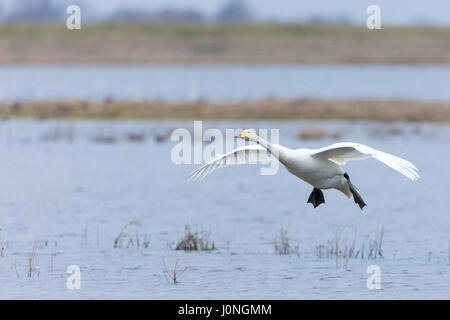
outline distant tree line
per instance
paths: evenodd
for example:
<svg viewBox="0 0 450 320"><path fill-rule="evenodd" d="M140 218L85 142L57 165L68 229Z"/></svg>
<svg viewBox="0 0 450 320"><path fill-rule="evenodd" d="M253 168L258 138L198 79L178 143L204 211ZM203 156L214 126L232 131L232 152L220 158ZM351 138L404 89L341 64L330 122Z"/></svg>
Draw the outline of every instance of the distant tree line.
<svg viewBox="0 0 450 320"><path fill-rule="evenodd" d="M65 7L55 3L51 0L15 0L13 4L12 10L9 12L2 12L1 16L2 20L11 21L47 21L60 20L65 17Z"/></svg>
<svg viewBox="0 0 450 320"><path fill-rule="evenodd" d="M91 20L116 21L121 21L142 23L149 22L166 22L170 23L185 22L203 22L211 19L200 11L191 8L185 9L165 8L157 10L152 10L139 7L134 8L130 7L124 7L118 9L112 13L101 15L88 14ZM40 21L57 21L64 20L66 16L66 7L70 4L79 4L82 9L82 14L90 11L82 8L89 8L89 4L84 0L74 1L32 0L15 0L13 6L9 12L4 12L0 2L0 19L4 21L14 22L15 21L29 21L33 22ZM244 0L225 0L223 5L214 16L211 20L230 22L251 21L255 18Z"/></svg>

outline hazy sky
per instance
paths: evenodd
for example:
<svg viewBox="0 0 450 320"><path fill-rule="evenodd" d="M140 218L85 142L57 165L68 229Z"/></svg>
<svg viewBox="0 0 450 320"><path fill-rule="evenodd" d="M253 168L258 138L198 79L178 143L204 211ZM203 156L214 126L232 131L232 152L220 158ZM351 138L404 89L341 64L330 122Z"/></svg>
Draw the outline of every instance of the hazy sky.
<svg viewBox="0 0 450 320"><path fill-rule="evenodd" d="M366 7L373 4L380 6L382 23L393 24L407 24L419 21L423 23L428 23L450 25L450 0L245 0L258 18L282 20L305 20L313 16L330 17L345 16L358 23L364 24L367 18ZM110 13L120 7L145 7L153 9L172 7L177 8L195 8L211 17L227 0L83 0L98 14ZM0 0L5 5L6 9L17 0ZM70 0L52 0L56 2L70 3ZM74 4L80 0L72 0ZM27 0L31 2L35 0Z"/></svg>

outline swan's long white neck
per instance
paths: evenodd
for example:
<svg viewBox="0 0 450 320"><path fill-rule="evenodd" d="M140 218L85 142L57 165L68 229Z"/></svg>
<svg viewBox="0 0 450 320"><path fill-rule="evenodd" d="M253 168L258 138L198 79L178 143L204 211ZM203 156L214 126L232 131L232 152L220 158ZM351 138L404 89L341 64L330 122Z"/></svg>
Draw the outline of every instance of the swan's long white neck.
<svg viewBox="0 0 450 320"><path fill-rule="evenodd" d="M276 158L280 160L280 159L284 158L286 150L288 150L288 148L286 148L278 144L272 144L270 143L266 140L256 135L255 134L256 137L254 142L255 142L262 146Z"/></svg>

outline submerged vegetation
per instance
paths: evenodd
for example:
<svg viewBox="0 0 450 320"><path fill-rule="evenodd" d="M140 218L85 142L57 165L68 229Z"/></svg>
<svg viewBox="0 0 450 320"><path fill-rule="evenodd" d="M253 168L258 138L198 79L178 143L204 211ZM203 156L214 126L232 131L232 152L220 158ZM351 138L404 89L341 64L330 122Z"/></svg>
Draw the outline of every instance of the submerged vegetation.
<svg viewBox="0 0 450 320"><path fill-rule="evenodd" d="M119 234L115 239L113 247L116 248L127 248L132 247L141 248L149 248L151 239L151 235L144 232L140 232L140 222L132 221L125 225L122 229Z"/></svg>
<svg viewBox="0 0 450 320"><path fill-rule="evenodd" d="M177 244L175 250L192 251L212 251L216 249L214 242L210 240L210 231L197 231L193 232L189 224L185 224L185 233L183 237Z"/></svg>
<svg viewBox="0 0 450 320"><path fill-rule="evenodd" d="M359 237L356 228L351 237L343 236L340 231L335 232L334 237L313 246L312 250L301 251L299 245L293 245L288 227L280 228L274 239L275 254L284 256L295 255L299 258L302 257L300 263L306 262L307 259L321 261L331 266L335 263L336 269L349 269L350 261L365 261L376 260L385 258L383 245L385 232L383 225L377 227L375 231L371 236ZM140 223L132 220L123 227L114 242L114 248L148 248L150 244L150 234L142 233ZM186 223L184 237L178 242L176 250L191 251L207 251L216 250L214 243L210 239L210 231L193 231L190 225ZM55 255L53 251L45 252L49 244L49 240L39 241L36 238L33 242L31 250L27 257L26 278L40 278L41 269L38 248L43 250L42 254L49 258L45 270L49 269L52 274ZM176 259L173 265L168 265L163 257L162 264L162 273L167 283L175 285L179 283L181 277L188 268L181 266L180 259ZM11 269L15 271L17 278L21 278L24 273L23 265L17 266L15 259ZM426 260L431 263L433 252L429 251ZM450 245L448 245L448 262L450 265ZM87 231L83 236L87 238ZM3 251L0 257L4 258ZM55 240L54 247L58 245ZM1 240L0 245L3 249Z"/></svg>
<svg viewBox="0 0 450 320"><path fill-rule="evenodd" d="M30 279L31 277L35 276L39 277L40 273L39 259L37 253L37 247L38 243L37 238L33 243L32 249L28 257L28 270L27 275Z"/></svg>
<svg viewBox="0 0 450 320"><path fill-rule="evenodd" d="M292 246L290 242L289 232L288 228L281 228L279 232L279 234L277 234L275 238L274 243L275 252L280 255L289 255L293 253L298 254L296 255L300 256L299 246Z"/></svg>
<svg viewBox="0 0 450 320"><path fill-rule="evenodd" d="M275 252L280 255L286 255L295 254L299 257L301 256L305 257L309 255L319 259L334 260L337 268L347 268L350 260L360 259L361 260L374 260L384 258L384 252L382 248L385 230L383 226L377 227L374 237L358 241L356 228L352 238L342 237L341 233L336 230L334 237L327 240L323 243L316 244L312 251L301 252L299 245L292 246L288 228L281 228L275 238L274 244ZM450 252L449 254L449 262L450 260Z"/></svg>
<svg viewBox="0 0 450 320"><path fill-rule="evenodd" d="M181 276L187 269L187 267L182 268L179 264L179 259L177 259L173 268L174 269L169 269L166 264L165 260L163 258L163 274L165 278L168 283L176 284L178 283Z"/></svg>
<svg viewBox="0 0 450 320"><path fill-rule="evenodd" d="M316 245L315 250L317 257L321 259L335 259L336 263L336 267L340 267L347 268L350 259L373 260L384 258L382 246L385 230L383 226L377 228L376 232L373 238L367 239L368 243L366 246L366 241L361 241L357 246L357 230L355 229L353 238L350 240L347 238L342 238L340 233L336 232L334 238L328 240L323 244Z"/></svg>

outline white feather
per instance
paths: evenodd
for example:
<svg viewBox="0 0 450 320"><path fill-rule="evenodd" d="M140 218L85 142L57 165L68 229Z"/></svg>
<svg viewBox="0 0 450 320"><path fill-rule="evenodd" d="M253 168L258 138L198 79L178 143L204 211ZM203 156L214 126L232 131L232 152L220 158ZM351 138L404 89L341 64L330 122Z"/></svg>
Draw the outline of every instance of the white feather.
<svg viewBox="0 0 450 320"><path fill-rule="evenodd" d="M261 157L258 157L263 153L267 153L266 149L259 145L247 145L233 150L223 155L218 155L211 161L191 173L188 177L194 180L198 179L202 179L213 171L220 168L233 165L240 164L255 163L259 160L261 160Z"/></svg>
<svg viewBox="0 0 450 320"><path fill-rule="evenodd" d="M418 169L410 162L406 160L388 153L377 150L361 144L348 142L341 142L343 143L338 143L319 149L312 151L312 157L327 159L343 166L347 161L354 160L361 160L373 157L412 180L415 180L419 178Z"/></svg>

